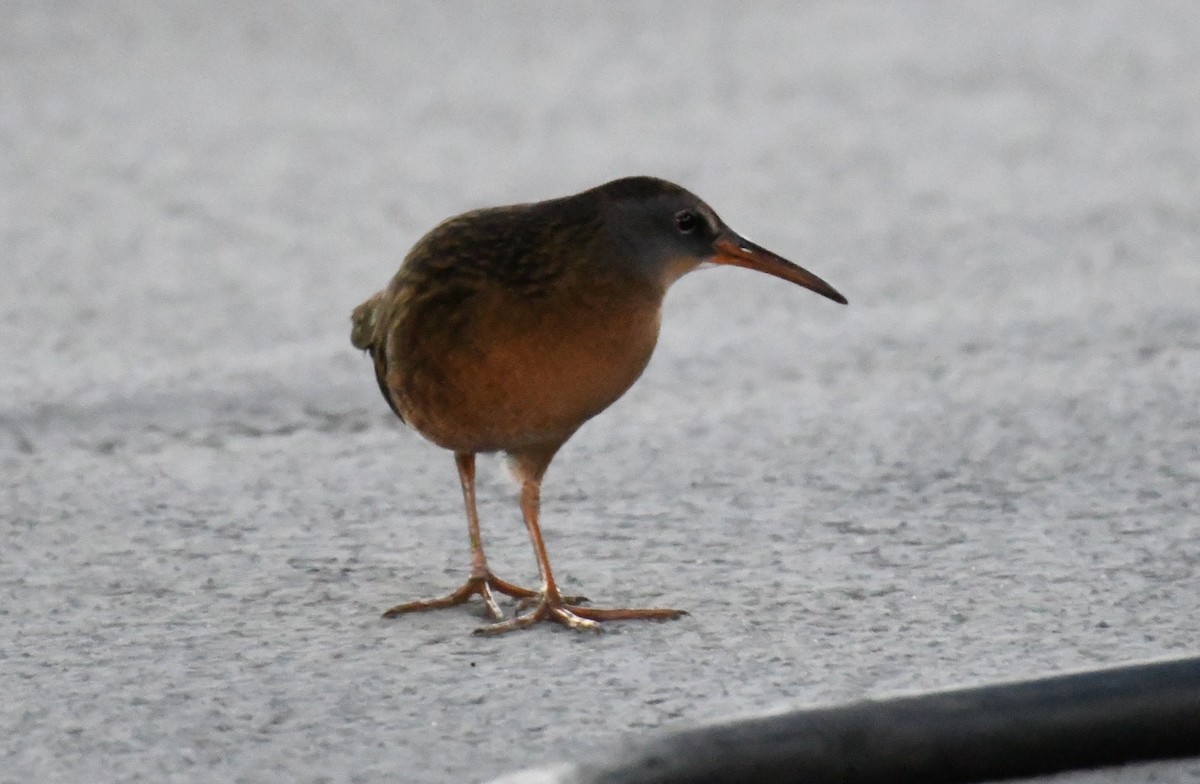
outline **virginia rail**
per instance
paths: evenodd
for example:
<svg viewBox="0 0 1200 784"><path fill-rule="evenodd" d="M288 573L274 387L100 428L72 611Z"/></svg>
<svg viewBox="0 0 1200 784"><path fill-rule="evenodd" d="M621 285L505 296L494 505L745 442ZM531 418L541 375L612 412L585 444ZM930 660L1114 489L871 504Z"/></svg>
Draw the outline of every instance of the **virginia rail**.
<svg viewBox="0 0 1200 784"><path fill-rule="evenodd" d="M663 297L672 283L703 264L726 264L757 270L810 289L843 305L847 300L822 279L734 233L705 202L675 184L649 177L629 177L560 199L469 212L441 223L416 243L387 287L354 309L351 342L371 355L380 391L395 414L427 439L455 454L466 510L471 548L471 568L466 584L445 597L408 602L387 610L385 617L461 604L478 593L495 622L476 631L497 634L549 619L577 629L598 629L601 621L624 619L671 619L684 613L673 609L596 609L559 594L538 522L541 479L555 453L582 424L617 400L644 371L657 341ZM542 585L535 591L504 581L490 571L482 545L474 493L475 455L490 452L506 452L520 487L520 506L538 562ZM514 596L532 609L505 621L493 592Z"/></svg>

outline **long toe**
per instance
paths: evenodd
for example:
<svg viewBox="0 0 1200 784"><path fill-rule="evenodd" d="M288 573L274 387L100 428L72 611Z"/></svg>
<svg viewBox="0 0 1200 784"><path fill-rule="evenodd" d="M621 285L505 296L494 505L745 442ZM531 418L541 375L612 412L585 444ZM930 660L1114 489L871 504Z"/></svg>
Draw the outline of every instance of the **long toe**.
<svg viewBox="0 0 1200 784"><path fill-rule="evenodd" d="M383 618L393 618L404 614L453 607L467 602L472 596L479 595L484 602L486 614L494 620L504 619L504 614L494 596L494 591L521 599L539 595L534 591L518 586L503 580L489 572L485 575L470 577L465 583L453 592L442 597L412 601L396 605L383 613Z"/></svg>
<svg viewBox="0 0 1200 784"><path fill-rule="evenodd" d="M508 582L489 572L486 579L495 591L520 600L535 598L539 595L537 591L530 589Z"/></svg>
<svg viewBox="0 0 1200 784"><path fill-rule="evenodd" d="M481 592L481 587L487 587L483 582L471 579L453 592L443 597L417 600L399 604L382 613L384 618L393 618L403 614L426 611L451 607L464 603L472 596Z"/></svg>
<svg viewBox="0 0 1200 784"><path fill-rule="evenodd" d="M526 628L541 621L553 621L578 630L603 631L598 622L581 617L570 610L561 601L551 602L543 599L528 613L507 620L477 628L474 634L487 635L495 635Z"/></svg>
<svg viewBox="0 0 1200 784"><path fill-rule="evenodd" d="M533 612L506 620L486 625L475 629L473 634L480 635L497 635L528 627L540 621L545 619L545 613L541 607Z"/></svg>
<svg viewBox="0 0 1200 784"><path fill-rule="evenodd" d="M575 606L568 602L567 609L577 616L599 622L617 620L672 620L688 615L687 611L665 608L595 608Z"/></svg>
<svg viewBox="0 0 1200 784"><path fill-rule="evenodd" d="M535 592L532 596L526 597L519 600L516 604L517 611L522 612L537 606L541 603L542 599L541 595ZM573 607L590 601L586 596L562 596L561 600L565 605Z"/></svg>
<svg viewBox="0 0 1200 784"><path fill-rule="evenodd" d="M668 620L687 615L685 611L663 608L612 608L608 609L580 607L560 597L552 598L541 596L529 612L508 620L475 629L475 634L492 635L527 628L540 621L553 621L577 630L602 631L601 622L617 620Z"/></svg>

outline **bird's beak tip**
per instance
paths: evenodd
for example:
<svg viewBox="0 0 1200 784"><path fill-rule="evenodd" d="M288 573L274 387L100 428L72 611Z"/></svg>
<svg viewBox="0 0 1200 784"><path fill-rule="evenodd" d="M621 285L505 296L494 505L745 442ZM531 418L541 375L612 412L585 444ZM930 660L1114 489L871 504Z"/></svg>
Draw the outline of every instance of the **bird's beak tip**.
<svg viewBox="0 0 1200 784"><path fill-rule="evenodd" d="M710 261L716 263L742 267L762 272L807 288L837 303L845 305L849 302L843 295L822 279L809 271L731 232L717 239L713 246L715 252Z"/></svg>

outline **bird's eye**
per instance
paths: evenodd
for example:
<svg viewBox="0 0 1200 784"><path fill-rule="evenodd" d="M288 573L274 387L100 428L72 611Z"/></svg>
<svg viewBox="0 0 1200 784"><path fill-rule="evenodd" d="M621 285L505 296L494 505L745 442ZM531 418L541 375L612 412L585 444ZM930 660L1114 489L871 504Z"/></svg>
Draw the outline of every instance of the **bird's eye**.
<svg viewBox="0 0 1200 784"><path fill-rule="evenodd" d="M700 226L700 219L695 212L684 210L675 214L674 221L676 228L682 233L688 234L693 232Z"/></svg>

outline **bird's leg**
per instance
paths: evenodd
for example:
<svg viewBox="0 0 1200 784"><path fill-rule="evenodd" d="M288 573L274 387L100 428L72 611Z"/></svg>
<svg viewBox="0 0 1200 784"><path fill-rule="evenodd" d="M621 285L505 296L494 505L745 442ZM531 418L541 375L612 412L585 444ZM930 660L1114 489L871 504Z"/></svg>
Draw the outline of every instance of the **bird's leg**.
<svg viewBox="0 0 1200 784"><path fill-rule="evenodd" d="M471 453L455 453L456 460L467 514L471 549L471 568L467 582L447 596L404 603L387 610L382 616L389 618L408 613L455 606L464 603L477 593L483 599L488 614L495 620L503 619L504 615L494 597L493 590L519 599L526 599L538 596L537 592L505 581L493 574L488 565L482 545L475 495L475 455Z"/></svg>
<svg viewBox="0 0 1200 784"><path fill-rule="evenodd" d="M518 460L518 470L521 481L520 505L536 556L541 577L541 590L533 602L533 609L526 614L476 629L477 634L497 634L527 627L541 620L551 620L575 629L600 631L600 621L631 619L674 619L686 614L682 611L663 608L631 609L603 609L580 607L574 597L563 597L558 590L538 522L540 503L540 478L545 469L545 465L534 475L525 475Z"/></svg>

